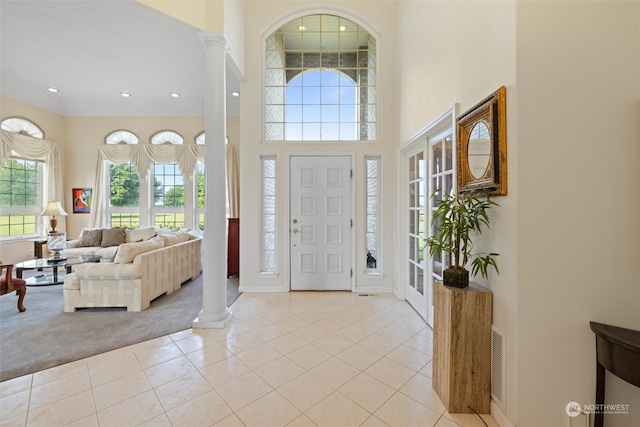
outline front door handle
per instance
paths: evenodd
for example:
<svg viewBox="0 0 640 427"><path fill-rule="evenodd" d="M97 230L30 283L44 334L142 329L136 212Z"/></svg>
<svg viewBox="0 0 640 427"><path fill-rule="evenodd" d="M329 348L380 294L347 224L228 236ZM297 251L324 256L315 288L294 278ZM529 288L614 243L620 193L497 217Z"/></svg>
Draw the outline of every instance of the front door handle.
<svg viewBox="0 0 640 427"><path fill-rule="evenodd" d="M293 233L297 233L300 231L296 228L293 228L292 231Z"/></svg>

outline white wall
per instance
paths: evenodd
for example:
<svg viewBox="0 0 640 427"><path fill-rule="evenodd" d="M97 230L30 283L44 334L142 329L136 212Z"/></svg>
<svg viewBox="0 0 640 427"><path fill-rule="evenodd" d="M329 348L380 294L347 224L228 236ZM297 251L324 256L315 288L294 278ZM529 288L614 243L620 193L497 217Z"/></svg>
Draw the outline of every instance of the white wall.
<svg viewBox="0 0 640 427"><path fill-rule="evenodd" d="M244 50L245 42L245 29L244 25L245 3L243 0L224 0L224 35L229 47L229 54L233 60L233 64L239 74L243 75L245 66L245 54Z"/></svg>
<svg viewBox="0 0 640 427"><path fill-rule="evenodd" d="M240 147L241 180L240 291L278 290L285 291L289 290L287 250L289 231L287 207L288 190L286 157L288 152L353 152L356 156L355 172L356 210L354 218L356 226L356 265L354 269L358 290L366 289L387 292L393 291L395 272L394 268L395 186L395 153L397 141L395 80L395 9L394 2L331 1L322 3L322 9L313 9L316 4L303 1L250 1L246 3L245 34L246 82L242 83ZM381 120L378 127L379 142L369 143L365 142L332 144L298 143L266 143L262 141L262 96L264 39L280 25L295 17L314 12L329 12L350 18L378 34L378 104ZM372 279L365 277L364 220L364 155L382 155L383 195L382 211L384 279ZM260 278L260 253L259 249L260 233L260 155L277 155L277 230L278 234L277 253L278 276L274 278Z"/></svg>
<svg viewBox="0 0 640 427"><path fill-rule="evenodd" d="M537 2L517 3L517 59L516 66L518 126L514 139L518 146L518 204L516 212L518 225L518 299L516 316L518 341L517 393L519 402L517 413L518 425L558 425L565 420L564 406L568 402L593 403L595 387L595 339L588 322L595 321L640 330L640 211L640 125L640 2ZM610 375L607 379L607 403L631 404L632 416L608 416L606 426L640 426L640 390Z"/></svg>
<svg viewBox="0 0 640 427"><path fill-rule="evenodd" d="M400 1L397 15L401 90L400 110L400 140L405 140L454 103L459 103L459 114L503 84L507 87L507 138L509 195L495 200L502 206L492 213L492 235L482 243L500 253L500 276L492 275L487 284L494 292L494 324L507 334L507 380L506 415L515 426L567 426L565 407L568 402L593 403L595 388L595 338L588 325L591 320L640 330L640 189L640 126L640 7L638 2L540 2L534 1L418 2ZM630 404L631 415L608 416L607 425L620 426L640 425L640 390L608 373L607 403Z"/></svg>
<svg viewBox="0 0 640 427"><path fill-rule="evenodd" d="M487 282L478 276L473 280L490 288L493 293L493 324L505 334L507 359L506 410L511 417L516 411L518 399L516 392L517 343L516 324L517 285L516 218L518 167L516 160L518 145L515 136L516 123L515 56L515 4L511 2L478 1L470 2L427 2L399 1L398 6L397 24L398 32L400 98L399 119L400 144L404 142L454 104L458 106L458 116L504 85L507 90L507 150L509 195L494 199L501 206L491 211L491 233L484 233L479 248L501 253L498 259L500 274L491 273Z"/></svg>
<svg viewBox="0 0 640 427"><path fill-rule="evenodd" d="M169 0L135 0L140 3L202 30L215 32L224 30L223 0L183 0L179 1Z"/></svg>

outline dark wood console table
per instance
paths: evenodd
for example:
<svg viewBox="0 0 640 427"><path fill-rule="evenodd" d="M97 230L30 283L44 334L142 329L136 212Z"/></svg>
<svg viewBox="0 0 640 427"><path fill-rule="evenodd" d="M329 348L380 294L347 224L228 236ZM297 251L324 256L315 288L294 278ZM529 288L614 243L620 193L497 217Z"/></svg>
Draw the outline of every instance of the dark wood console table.
<svg viewBox="0 0 640 427"><path fill-rule="evenodd" d="M640 388L640 331L632 330L594 322L590 322L591 329L596 335L597 370L596 383L596 405L603 405L605 394L605 370L609 371L620 378ZM604 417L603 411L596 411L594 427L603 427Z"/></svg>
<svg viewBox="0 0 640 427"><path fill-rule="evenodd" d="M228 237L227 260L227 277L238 276L239 274L239 218L228 218Z"/></svg>

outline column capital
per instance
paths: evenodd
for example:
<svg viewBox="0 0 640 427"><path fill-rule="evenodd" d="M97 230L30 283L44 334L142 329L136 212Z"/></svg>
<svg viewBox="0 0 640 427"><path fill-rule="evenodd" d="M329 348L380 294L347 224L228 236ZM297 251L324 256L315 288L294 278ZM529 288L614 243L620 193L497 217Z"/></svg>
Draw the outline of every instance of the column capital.
<svg viewBox="0 0 640 427"><path fill-rule="evenodd" d="M228 49L228 44L224 36L224 33L220 32L203 31L199 31L198 36L202 42L205 48L211 46L216 46L222 48L226 52Z"/></svg>

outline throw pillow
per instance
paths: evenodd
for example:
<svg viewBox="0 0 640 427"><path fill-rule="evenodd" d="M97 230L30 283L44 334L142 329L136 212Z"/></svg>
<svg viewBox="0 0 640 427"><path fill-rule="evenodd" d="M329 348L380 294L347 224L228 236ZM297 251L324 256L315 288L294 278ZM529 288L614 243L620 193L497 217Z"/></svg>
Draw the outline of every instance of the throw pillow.
<svg viewBox="0 0 640 427"><path fill-rule="evenodd" d="M124 243L119 246L113 262L119 264L131 263L137 255L146 252L164 247L164 242L162 238L158 237L155 237L145 241L132 243Z"/></svg>
<svg viewBox="0 0 640 427"><path fill-rule="evenodd" d="M156 231L154 227L142 227L144 228L126 229L126 234L125 243L135 242L141 240L147 240L155 236L156 236Z"/></svg>
<svg viewBox="0 0 640 427"><path fill-rule="evenodd" d="M188 233L179 231L179 232L164 233L160 233L158 236L164 239L164 246L171 246L180 243L188 241L189 237Z"/></svg>
<svg viewBox="0 0 640 427"><path fill-rule="evenodd" d="M121 244L125 243L125 228L115 228L111 229L103 229L102 236L101 245L99 246L104 247L117 246Z"/></svg>
<svg viewBox="0 0 640 427"><path fill-rule="evenodd" d="M78 247L98 247L101 245L103 229L84 229L79 243Z"/></svg>
<svg viewBox="0 0 640 427"><path fill-rule="evenodd" d="M201 236L198 232L194 231L188 231L187 233L189 236L189 240L194 240L200 238Z"/></svg>

